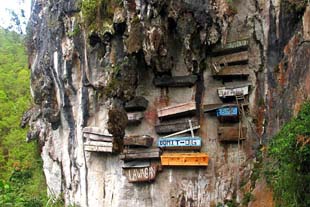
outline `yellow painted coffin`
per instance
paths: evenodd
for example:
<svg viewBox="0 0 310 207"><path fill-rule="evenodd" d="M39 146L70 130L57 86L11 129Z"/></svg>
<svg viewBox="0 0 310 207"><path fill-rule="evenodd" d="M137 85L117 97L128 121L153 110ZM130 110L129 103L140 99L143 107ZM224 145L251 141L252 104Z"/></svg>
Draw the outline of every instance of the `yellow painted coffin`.
<svg viewBox="0 0 310 207"><path fill-rule="evenodd" d="M165 154L161 155L161 165L164 166L208 166L208 164L209 158L207 153L163 153Z"/></svg>

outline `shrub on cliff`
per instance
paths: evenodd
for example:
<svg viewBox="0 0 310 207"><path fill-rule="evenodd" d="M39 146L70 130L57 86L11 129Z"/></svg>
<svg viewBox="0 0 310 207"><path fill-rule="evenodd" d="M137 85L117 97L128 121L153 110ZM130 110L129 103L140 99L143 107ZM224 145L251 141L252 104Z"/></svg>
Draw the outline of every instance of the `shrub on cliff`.
<svg viewBox="0 0 310 207"><path fill-rule="evenodd" d="M272 139L268 149L268 156L269 160L267 166L266 174L267 180L273 188L277 206L286 207L310 207L310 103L306 102L303 106L297 117L292 119L290 122L283 126L280 132Z"/></svg>

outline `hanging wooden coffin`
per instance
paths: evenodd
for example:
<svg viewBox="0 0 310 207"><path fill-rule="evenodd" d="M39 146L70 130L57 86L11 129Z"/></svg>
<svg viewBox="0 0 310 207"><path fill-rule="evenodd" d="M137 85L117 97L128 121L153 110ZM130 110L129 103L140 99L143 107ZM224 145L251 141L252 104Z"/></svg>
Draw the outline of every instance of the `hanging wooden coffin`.
<svg viewBox="0 0 310 207"><path fill-rule="evenodd" d="M197 80L197 76L195 75L189 75L185 76L171 76L173 77L168 76L156 77L154 80L154 85L158 87L189 87L193 86L196 82Z"/></svg>
<svg viewBox="0 0 310 207"><path fill-rule="evenodd" d="M232 106L228 106L217 109L217 115L218 119L222 122L235 122L239 120L239 116L238 106L236 105Z"/></svg>
<svg viewBox="0 0 310 207"><path fill-rule="evenodd" d="M215 47L212 51L212 55L215 56L232 53L244 51L248 50L248 47L249 43L248 39L243 39L245 40L240 40L229 42L224 45L222 45Z"/></svg>
<svg viewBox="0 0 310 207"><path fill-rule="evenodd" d="M126 146L130 146L147 147L151 147L153 142L153 138L147 135L143 135L141 136L126 136L124 139L124 145Z"/></svg>
<svg viewBox="0 0 310 207"><path fill-rule="evenodd" d="M246 86L230 87L224 87L218 88L218 94L220 98L223 98L237 96L242 95L244 96L249 94L249 87L247 84Z"/></svg>
<svg viewBox="0 0 310 207"><path fill-rule="evenodd" d="M186 119L181 119L166 121L160 123L155 126L155 130L157 134L168 134L185 130L189 128L190 127L189 124L188 118L184 118ZM193 127L198 126L198 122L196 119L192 118L191 117L192 125Z"/></svg>
<svg viewBox="0 0 310 207"><path fill-rule="evenodd" d="M161 119L172 118L189 115L193 115L195 113L196 109L196 103L194 102L187 102L189 103L184 103L175 105L162 108L157 110L158 114L158 117Z"/></svg>
<svg viewBox="0 0 310 207"><path fill-rule="evenodd" d="M242 51L244 52L241 52L230 54L219 56L213 57L211 58L211 62L213 65L222 66L226 66L234 64L246 64L248 61L248 52L246 51Z"/></svg>
<svg viewBox="0 0 310 207"><path fill-rule="evenodd" d="M102 152L113 153L114 151L113 142L97 141L86 141L84 144L84 149L85 151L96 152Z"/></svg>
<svg viewBox="0 0 310 207"><path fill-rule="evenodd" d="M127 112L139 111L143 111L146 110L146 109L148 105L148 99L147 101L144 97L140 96L138 96L136 97L125 104L125 107L124 107Z"/></svg>
<svg viewBox="0 0 310 207"><path fill-rule="evenodd" d="M127 124L130 125L136 125L140 124L142 120L144 117L144 113L142 112L129 112L131 113L127 113L128 120Z"/></svg>
<svg viewBox="0 0 310 207"><path fill-rule="evenodd" d="M239 140L243 140L245 139L247 130L246 127L241 127L240 131L238 126L236 127L218 127L218 133L219 141L222 141L235 142Z"/></svg>
<svg viewBox="0 0 310 207"><path fill-rule="evenodd" d="M158 170L158 164L152 164L148 161L132 161L127 163L126 164L125 162L123 167L124 173L128 180L128 182L134 183L135 182L150 182L154 180L155 180Z"/></svg>
<svg viewBox="0 0 310 207"><path fill-rule="evenodd" d="M164 153L161 157L161 165L166 166L208 166L208 161L209 159L208 154L204 153Z"/></svg>
<svg viewBox="0 0 310 207"><path fill-rule="evenodd" d="M161 150L158 148L131 148L127 149L125 148L120 156L120 159L125 160L145 159L154 159L159 158L161 154Z"/></svg>
<svg viewBox="0 0 310 207"><path fill-rule="evenodd" d="M113 138L112 135L107 132L107 130L104 130L100 128L96 127L85 127L83 130L83 136L86 140L93 141L99 141L112 142Z"/></svg>
<svg viewBox="0 0 310 207"><path fill-rule="evenodd" d="M174 149L191 150L198 150L201 148L202 144L201 138L199 137L170 137L168 138L159 138L157 144L158 142L158 147L165 149Z"/></svg>
<svg viewBox="0 0 310 207"><path fill-rule="evenodd" d="M211 66L216 73L212 76L223 78L228 77L246 77L250 75L250 72L247 65L239 65L225 66L211 65Z"/></svg>

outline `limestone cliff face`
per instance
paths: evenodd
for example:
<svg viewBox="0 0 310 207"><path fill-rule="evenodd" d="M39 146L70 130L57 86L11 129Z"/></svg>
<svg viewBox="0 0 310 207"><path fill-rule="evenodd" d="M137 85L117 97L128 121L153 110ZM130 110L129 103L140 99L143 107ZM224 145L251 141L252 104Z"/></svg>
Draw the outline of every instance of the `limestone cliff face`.
<svg viewBox="0 0 310 207"><path fill-rule="evenodd" d="M302 101L307 99L310 91L309 79L310 31L310 9L303 3L292 1L263 0L235 1L217 0L209 1L171 0L165 1L153 0L98 1L94 11L86 7L91 1L58 0L54 1L35 0L29 25L30 29L28 44L31 73L31 91L36 105L32 111L28 139L38 139L41 146L44 171L46 177L49 194L56 196L63 195L67 205L74 204L81 206L105 206L114 207L121 206L176 207L209 207L232 200L241 201L245 190L242 184L249 180L258 147L271 135L275 133L284 122L297 112ZM198 120L200 127L195 133L202 138L201 152L207 152L210 158L208 167L164 167L153 183L129 183L122 169L123 162L117 154L84 151L83 127L96 127L113 135L121 150L123 137L133 135L148 135L159 139L154 127L162 121L158 119L157 109L186 102L196 102L196 111L192 118ZM249 93L243 101L248 104L238 123L232 125L237 128L242 125L246 130L241 137L246 139L241 142L219 142L218 127L224 125L211 113L205 112L204 108L207 104L222 103L218 95L217 89L237 81L246 82L251 85ZM130 101L142 95L148 102L147 108L143 113L144 117L139 125L129 126L124 106ZM155 86L154 78L194 75L198 78L192 87L169 87ZM239 40L246 40L247 50L243 51L244 59L239 52L236 56L223 56L220 66L215 60L221 61L213 57L216 50ZM236 78L228 76L223 77L214 75L225 67L236 68L246 68L246 74ZM158 144L154 140L153 147Z"/></svg>

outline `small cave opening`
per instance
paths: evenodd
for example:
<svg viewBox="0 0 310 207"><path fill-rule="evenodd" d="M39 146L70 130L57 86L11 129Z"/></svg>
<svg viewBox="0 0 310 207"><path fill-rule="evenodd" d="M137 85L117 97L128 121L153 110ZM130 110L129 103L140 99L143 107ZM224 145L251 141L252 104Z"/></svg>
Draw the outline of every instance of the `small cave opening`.
<svg viewBox="0 0 310 207"><path fill-rule="evenodd" d="M173 18L169 17L168 18L168 30L171 34L172 33L176 31L177 23Z"/></svg>
<svg viewBox="0 0 310 207"><path fill-rule="evenodd" d="M123 35L126 29L126 22L121 22L123 23L114 23L113 26L114 29L116 34Z"/></svg>
<svg viewBox="0 0 310 207"><path fill-rule="evenodd" d="M101 43L101 39L97 33L92 33L89 37L89 44L93 47L97 45L99 43L100 44Z"/></svg>

